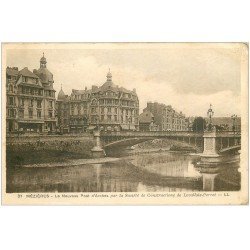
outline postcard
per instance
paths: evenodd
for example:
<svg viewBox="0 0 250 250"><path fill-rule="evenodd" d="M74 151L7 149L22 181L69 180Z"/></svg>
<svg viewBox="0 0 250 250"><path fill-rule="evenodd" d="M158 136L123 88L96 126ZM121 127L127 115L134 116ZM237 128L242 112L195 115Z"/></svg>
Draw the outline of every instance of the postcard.
<svg viewBox="0 0 250 250"><path fill-rule="evenodd" d="M248 43L237 43L2 43L2 204L7 205L179 205L248 205Z"/></svg>

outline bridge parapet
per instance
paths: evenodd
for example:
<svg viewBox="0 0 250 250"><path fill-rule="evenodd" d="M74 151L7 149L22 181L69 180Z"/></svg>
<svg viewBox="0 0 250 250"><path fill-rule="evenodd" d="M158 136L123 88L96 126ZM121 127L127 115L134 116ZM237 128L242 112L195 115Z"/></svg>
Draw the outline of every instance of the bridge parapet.
<svg viewBox="0 0 250 250"><path fill-rule="evenodd" d="M132 137L174 137L178 136L183 137L203 137L203 132L182 131L130 131L104 132L102 130L101 136L113 136Z"/></svg>

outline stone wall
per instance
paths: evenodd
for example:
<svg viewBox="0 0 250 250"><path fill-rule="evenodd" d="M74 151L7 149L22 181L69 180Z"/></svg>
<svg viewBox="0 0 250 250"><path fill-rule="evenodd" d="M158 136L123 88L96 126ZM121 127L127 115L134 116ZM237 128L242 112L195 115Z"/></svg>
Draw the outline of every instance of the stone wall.
<svg viewBox="0 0 250 250"><path fill-rule="evenodd" d="M6 138L6 144L7 162L11 162L18 163L18 161L22 161L24 163L35 162L58 161L62 160L66 157L67 158L91 158L91 150L94 145L94 140L93 135L83 136L77 135L79 136L56 136L18 137Z"/></svg>

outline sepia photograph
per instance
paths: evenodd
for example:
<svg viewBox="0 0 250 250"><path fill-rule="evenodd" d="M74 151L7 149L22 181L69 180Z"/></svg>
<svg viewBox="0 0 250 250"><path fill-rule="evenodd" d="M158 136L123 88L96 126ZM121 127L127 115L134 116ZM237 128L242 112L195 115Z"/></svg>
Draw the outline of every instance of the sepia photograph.
<svg viewBox="0 0 250 250"><path fill-rule="evenodd" d="M8 204L47 204L51 203L74 204L239 204L248 204L248 68L248 44L239 43L70 43L4 43L2 47L2 103L3 107L2 124L2 148L3 154L2 181L3 203Z"/></svg>

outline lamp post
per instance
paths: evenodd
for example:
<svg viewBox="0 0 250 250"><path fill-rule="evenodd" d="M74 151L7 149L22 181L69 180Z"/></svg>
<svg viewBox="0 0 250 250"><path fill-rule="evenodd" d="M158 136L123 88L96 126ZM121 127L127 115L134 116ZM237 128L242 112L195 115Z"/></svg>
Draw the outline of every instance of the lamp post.
<svg viewBox="0 0 250 250"><path fill-rule="evenodd" d="M212 130L212 117L214 116L214 112L212 108L212 104L210 104L210 107L207 112L207 117L208 115L209 121L208 130Z"/></svg>
<svg viewBox="0 0 250 250"><path fill-rule="evenodd" d="M100 138L99 121L99 117L97 114L95 120L96 121L97 131L94 131L95 144L97 144L91 149L93 158L100 158L105 156L105 153L103 149L102 148Z"/></svg>

